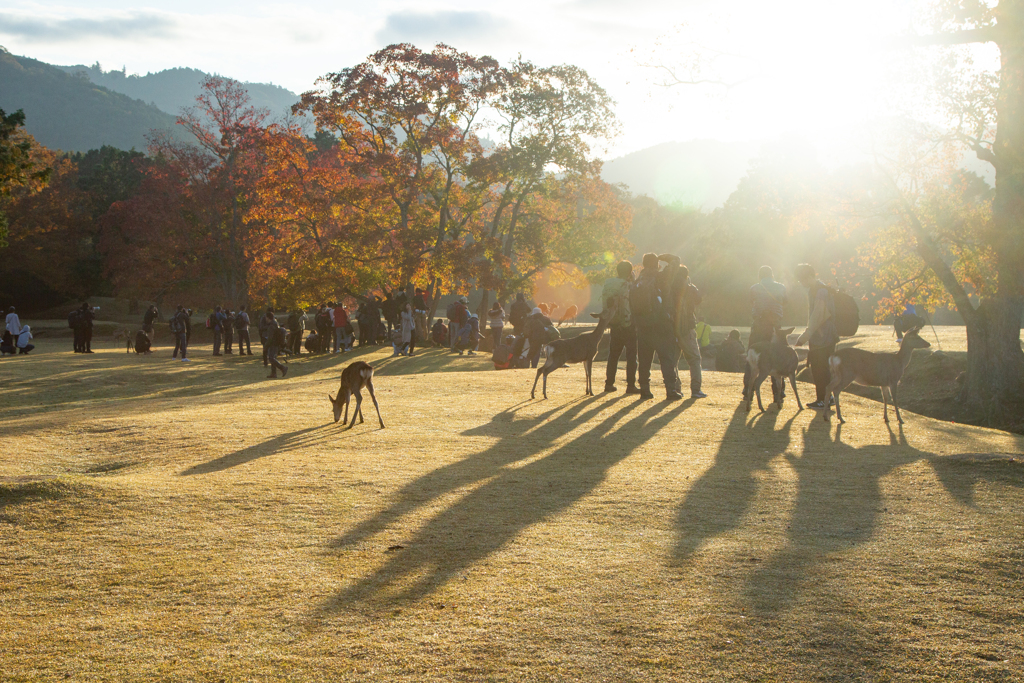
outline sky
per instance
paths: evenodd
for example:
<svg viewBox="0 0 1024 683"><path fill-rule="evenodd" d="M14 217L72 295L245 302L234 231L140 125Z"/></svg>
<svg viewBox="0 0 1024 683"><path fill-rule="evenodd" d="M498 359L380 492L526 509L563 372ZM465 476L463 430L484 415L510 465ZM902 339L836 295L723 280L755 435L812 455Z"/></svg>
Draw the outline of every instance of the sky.
<svg viewBox="0 0 1024 683"><path fill-rule="evenodd" d="M893 51L885 39L908 28L917 0L862 0L840 3L817 0L722 0L710 3L704 0L520 0L516 2L418 0L253 2L183 0L145 4L113 0L80 0L74 4L6 0L0 10L0 44L12 52L57 64L94 64L141 74L178 66L192 67L245 81L272 82L299 93L313 88L316 77L353 65L387 44L408 41L424 49L440 41L472 54L488 54L505 63L519 56L539 64L572 63L585 68L614 97L623 132L598 154L609 158L662 142L707 139L731 141L772 139L795 132L827 142L878 113L892 94ZM662 67L728 83L666 87L658 84L667 73ZM697 73L687 68L696 53L706 60Z"/></svg>

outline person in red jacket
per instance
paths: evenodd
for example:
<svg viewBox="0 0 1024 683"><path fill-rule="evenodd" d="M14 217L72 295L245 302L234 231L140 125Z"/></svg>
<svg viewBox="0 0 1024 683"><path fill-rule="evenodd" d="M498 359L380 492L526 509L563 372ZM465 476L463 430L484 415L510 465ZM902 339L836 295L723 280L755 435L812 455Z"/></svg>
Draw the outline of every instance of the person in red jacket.
<svg viewBox="0 0 1024 683"><path fill-rule="evenodd" d="M334 327L334 353L344 352L348 344L346 340L347 336L346 330L349 325L348 315L343 304L339 303L334 309L333 321Z"/></svg>

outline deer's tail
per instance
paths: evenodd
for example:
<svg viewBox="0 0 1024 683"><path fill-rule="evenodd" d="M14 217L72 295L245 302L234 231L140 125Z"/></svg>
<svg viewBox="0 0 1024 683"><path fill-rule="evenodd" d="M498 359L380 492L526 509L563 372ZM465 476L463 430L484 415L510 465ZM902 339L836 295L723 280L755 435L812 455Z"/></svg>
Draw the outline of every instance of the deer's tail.
<svg viewBox="0 0 1024 683"><path fill-rule="evenodd" d="M364 368L360 370L360 374L364 381L367 381L371 379L373 375L374 369L373 367L368 365Z"/></svg>

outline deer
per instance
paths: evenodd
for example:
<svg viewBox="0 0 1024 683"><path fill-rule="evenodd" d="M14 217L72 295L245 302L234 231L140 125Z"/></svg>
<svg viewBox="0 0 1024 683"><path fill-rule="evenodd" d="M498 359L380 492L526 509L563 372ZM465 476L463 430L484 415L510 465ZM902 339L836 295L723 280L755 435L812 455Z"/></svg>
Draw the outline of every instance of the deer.
<svg viewBox="0 0 1024 683"><path fill-rule="evenodd" d="M372 380L374 368L363 361L357 361L348 366L342 373L340 389L336 398L328 394L333 407L334 420L336 424L342 417L342 407L344 407L344 422L348 422L348 413L351 396L354 394L356 398L356 406L353 412L352 421L348 426L349 430L354 427L356 416L363 423L361 408L362 397L361 390L365 387L369 393L377 412L381 430L385 428L375 396Z"/></svg>
<svg viewBox="0 0 1024 683"><path fill-rule="evenodd" d="M115 344L122 341L126 342L126 352L130 354L135 350L134 342L132 334L129 328L119 328L113 335L113 340Z"/></svg>
<svg viewBox="0 0 1024 683"><path fill-rule="evenodd" d="M930 343L918 335L921 327L917 326L905 334L897 353L871 352L856 348L847 348L839 350L829 358L831 380L825 393L834 397L837 417L840 423L845 423L841 413L839 397L841 393L850 383L855 382L864 386L881 387L883 402L883 421L888 424L888 401L893 404L899 424L904 424L896 398L898 384L911 359L913 350L931 347ZM824 421L830 422L831 411L825 409ZM887 402L886 393L891 393Z"/></svg>
<svg viewBox="0 0 1024 683"><path fill-rule="evenodd" d="M803 407L798 394L796 383L796 377L799 361L797 353L788 343L788 335L792 333L794 328L783 329L775 327L771 341L754 344L747 352L747 361L751 369L751 383L746 389L744 397L746 409L750 411L753 395L756 394L759 410L764 413L760 390L764 380L770 376L779 381L780 386L784 386L784 380L788 377L800 411ZM777 408L782 409L782 399L780 396L777 403Z"/></svg>
<svg viewBox="0 0 1024 683"><path fill-rule="evenodd" d="M590 314L599 320L594 330L572 338L555 340L544 346L546 357L544 365L538 368L531 394L531 399L535 398L535 391L538 380L543 376L542 395L546 399L546 385L547 377L552 371L571 363L583 363L586 377L586 386L585 395L593 396L592 383L592 366L599 344L610 321L614 318L617 308L612 302L601 314Z"/></svg>
<svg viewBox="0 0 1024 683"><path fill-rule="evenodd" d="M576 323L576 319L580 309L575 305L570 305L565 311L562 317L557 324L559 326L564 323L571 319L574 326Z"/></svg>

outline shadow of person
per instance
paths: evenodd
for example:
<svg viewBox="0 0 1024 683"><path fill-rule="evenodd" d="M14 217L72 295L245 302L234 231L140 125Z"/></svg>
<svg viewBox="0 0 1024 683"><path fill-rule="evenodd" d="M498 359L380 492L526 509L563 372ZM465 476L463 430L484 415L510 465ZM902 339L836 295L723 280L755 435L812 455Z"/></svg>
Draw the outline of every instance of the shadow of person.
<svg viewBox="0 0 1024 683"><path fill-rule="evenodd" d="M628 414L646 405L641 402L629 402L584 432L544 456L517 467L490 467L493 477L426 522L407 543L407 547L390 556L377 570L361 579L323 605L320 612L332 612L352 602L364 601L387 594L397 600L416 599L428 594L517 538L523 530L561 513L594 489L605 477L609 468L621 461L687 408L680 403L672 407L657 402L627 422L622 422ZM469 460L509 464L538 454L536 443L526 439L508 437ZM564 418L551 427L542 424L532 432L549 444L555 434L566 434L572 426L585 423L608 403L595 410Z"/></svg>
<svg viewBox="0 0 1024 683"><path fill-rule="evenodd" d="M784 546L752 573L743 592L746 602L761 614L782 612L790 607L806 582L814 575L814 566L836 551L847 550L865 542L873 535L883 503L880 481L894 469L923 459L930 460L933 456L909 445L901 429L898 436L889 427L889 444L854 447L841 442L841 430L837 430L834 442L825 425L812 424L803 432L803 449L800 455L786 455L798 479L797 491Z"/></svg>
<svg viewBox="0 0 1024 683"><path fill-rule="evenodd" d="M748 413L742 405L735 410L723 435L714 463L691 487L677 511L675 525L677 540L670 560L673 565L683 565L709 540L739 527L757 493L758 485L757 473L768 469L770 461L785 453L790 444L790 432L796 413L785 422L781 429L774 428L780 414L776 411L760 413L747 424Z"/></svg>
<svg viewBox="0 0 1024 683"><path fill-rule="evenodd" d="M327 435L314 435L313 432L329 428L332 425L322 425L303 429L280 435L258 444L246 447L207 462L192 466L181 472L179 476L187 476L205 474L226 470L258 459L286 452L314 446L326 440Z"/></svg>

